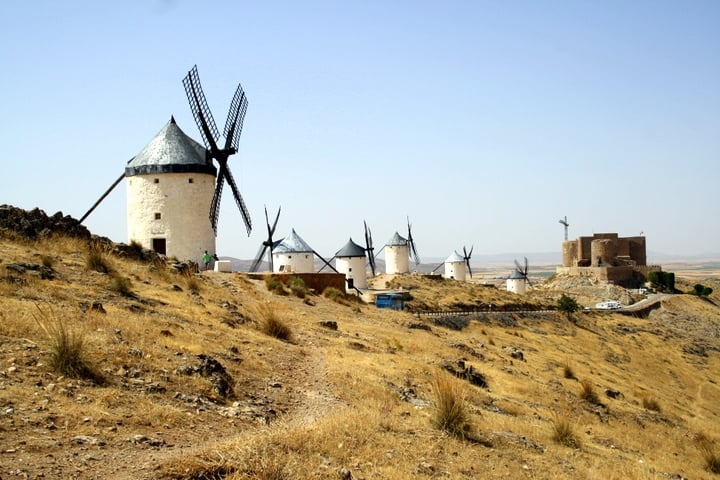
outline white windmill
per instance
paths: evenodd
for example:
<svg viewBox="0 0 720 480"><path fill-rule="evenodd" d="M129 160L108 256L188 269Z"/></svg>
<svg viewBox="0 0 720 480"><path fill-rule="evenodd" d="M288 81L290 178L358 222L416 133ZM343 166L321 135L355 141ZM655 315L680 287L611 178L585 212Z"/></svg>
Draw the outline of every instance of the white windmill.
<svg viewBox="0 0 720 480"><path fill-rule="evenodd" d="M528 261L526 257L525 258L524 268L515 260L515 269L506 281L507 291L522 295L526 294L526 287L530 282L528 275Z"/></svg>
<svg viewBox="0 0 720 480"><path fill-rule="evenodd" d="M350 292L356 289L367 289L366 249L357 244L350 238L348 242L335 254L335 269L340 273L344 274L346 278L346 291Z"/></svg>
<svg viewBox="0 0 720 480"><path fill-rule="evenodd" d="M292 229L290 234L284 238L272 249L272 256L273 272L278 273L313 273L314 269L314 250Z"/></svg>

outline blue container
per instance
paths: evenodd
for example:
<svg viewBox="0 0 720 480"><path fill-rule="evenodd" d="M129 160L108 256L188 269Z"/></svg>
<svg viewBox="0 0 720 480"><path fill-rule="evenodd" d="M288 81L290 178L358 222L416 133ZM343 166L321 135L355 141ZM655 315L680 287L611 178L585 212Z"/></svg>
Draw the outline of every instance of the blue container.
<svg viewBox="0 0 720 480"><path fill-rule="evenodd" d="M403 296L399 294L378 294L375 300L375 304L377 308L388 308L396 310L404 310L404 303Z"/></svg>

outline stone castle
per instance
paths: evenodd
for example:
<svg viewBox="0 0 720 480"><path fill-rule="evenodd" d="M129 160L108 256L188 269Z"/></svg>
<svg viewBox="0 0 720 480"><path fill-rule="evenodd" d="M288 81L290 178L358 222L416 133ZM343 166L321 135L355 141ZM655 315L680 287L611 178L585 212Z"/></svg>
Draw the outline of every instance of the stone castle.
<svg viewBox="0 0 720 480"><path fill-rule="evenodd" d="M619 237L617 233L598 233L591 236L585 236L579 237L575 240L565 240L562 245L562 266L557 268L557 274L594 277L599 280L605 281L628 287L638 287L646 282L648 274L652 271L661 271L661 266L648 266L646 262L646 242L644 236L626 237Z"/></svg>

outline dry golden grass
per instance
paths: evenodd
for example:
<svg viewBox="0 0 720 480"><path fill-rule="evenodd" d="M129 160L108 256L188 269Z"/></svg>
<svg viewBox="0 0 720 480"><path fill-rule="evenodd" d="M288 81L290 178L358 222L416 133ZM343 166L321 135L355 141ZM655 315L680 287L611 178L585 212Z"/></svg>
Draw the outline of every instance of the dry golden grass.
<svg viewBox="0 0 720 480"><path fill-rule="evenodd" d="M515 316L515 327L490 320L473 321L461 332L430 324L430 331L407 328L417 318L405 312L391 312L362 305L356 312L325 297L314 297L312 306L293 296L274 296L262 282L243 275L206 272L193 276L198 288L172 289L172 284L187 285L185 278L158 267L114 257L109 259L118 275L132 280L133 297L120 296L108 289L109 276L84 269L87 244L70 241L26 243L0 240L0 259L42 263L42 256L52 257L57 280L45 280L29 274L19 276L25 283L4 282L7 273L0 262L0 442L4 447L0 476L10 476L9 469L23 469L30 477L123 478L339 478L343 468L357 478L512 478L663 479L674 475L707 479L716 451L719 387L714 378L720 366L718 351L708 347L704 356L687 352L694 338L713 341L707 334L720 325L718 309L703 299L675 297L647 319L582 313L578 326L557 319ZM47 363L46 335L32 317L37 305L51 305L56 315L84 333L91 363L100 367L103 385L54 373ZM455 377L449 378L462 392L467 424L487 442L469 442L437 428L433 421L437 368L461 359L486 376L490 389L482 389ZM459 282L435 282L410 290L422 305L454 305L496 300L496 305L518 299L476 284L463 291ZM214 393L212 377L181 372L199 365L199 354L217 359L231 378L234 396L223 400ZM266 305L292 330L293 343L274 341L258 328ZM578 398L578 382L563 372L570 365L574 378L591 380L592 391L617 390L622 396L602 399L609 409L599 409ZM69 440L79 434L105 440L104 447L78 446ZM554 441L556 425L570 431L571 442ZM677 323L687 316L700 330L697 335ZM106 313L87 310L80 305L100 301ZM129 441L141 435L161 442L155 446ZM524 363L508 356L511 347L524 352ZM320 327L319 321L336 320L337 331ZM643 399L655 400L662 410L648 410ZM694 439L700 430L705 431L706 445ZM89 454L104 461L83 460Z"/></svg>

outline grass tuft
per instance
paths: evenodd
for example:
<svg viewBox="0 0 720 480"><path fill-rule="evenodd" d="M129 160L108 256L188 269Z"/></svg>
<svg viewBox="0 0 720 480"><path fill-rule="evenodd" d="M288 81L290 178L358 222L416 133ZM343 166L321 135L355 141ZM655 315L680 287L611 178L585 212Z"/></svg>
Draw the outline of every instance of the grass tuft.
<svg viewBox="0 0 720 480"><path fill-rule="evenodd" d="M696 436L696 442L705 462L705 466L708 471L715 474L720 474L720 455L715 447L713 440L705 434L701 433Z"/></svg>
<svg viewBox="0 0 720 480"><path fill-rule="evenodd" d="M112 269L106 255L98 245L91 245L86 258L86 268L89 270L101 273L110 273Z"/></svg>
<svg viewBox="0 0 720 480"><path fill-rule="evenodd" d="M97 381L99 377L92 367L88 355L87 345L84 334L80 330L69 329L64 320L51 316L38 307L40 318L36 317L36 321L48 338L49 344L49 354L48 365L55 371L68 377L89 379Z"/></svg>
<svg viewBox="0 0 720 480"><path fill-rule="evenodd" d="M272 303L268 303L258 307L258 312L260 316L259 325L260 331L267 335L287 342L291 341L293 336L291 328L282 320L278 310L278 306Z"/></svg>
<svg viewBox="0 0 720 480"><path fill-rule="evenodd" d="M573 425L568 414L566 412L561 414L554 414L552 421L552 439L556 442L562 445L573 448L580 448L580 442L574 431Z"/></svg>
<svg viewBox="0 0 720 480"><path fill-rule="evenodd" d="M594 404L599 405L601 404L599 396L597 394L593 385L590 381L586 380L580 380L581 389L579 395L580 398L588 402Z"/></svg>
<svg viewBox="0 0 720 480"><path fill-rule="evenodd" d="M646 396L642 398L642 404L645 409L651 410L657 412L661 412L661 408L657 400L651 396Z"/></svg>
<svg viewBox="0 0 720 480"><path fill-rule="evenodd" d="M433 398L432 420L435 426L451 435L461 439L466 439L471 433L470 417L465 399L464 392L461 384L445 372L438 371L435 376L432 386Z"/></svg>
<svg viewBox="0 0 720 480"><path fill-rule="evenodd" d="M131 282L128 278L119 276L113 276L112 281L111 279L110 289L123 296L128 297L133 297L134 295L131 289Z"/></svg>
<svg viewBox="0 0 720 480"><path fill-rule="evenodd" d="M569 379L577 379L577 378L572 367L569 363L566 363L563 367L563 374L564 378Z"/></svg>

